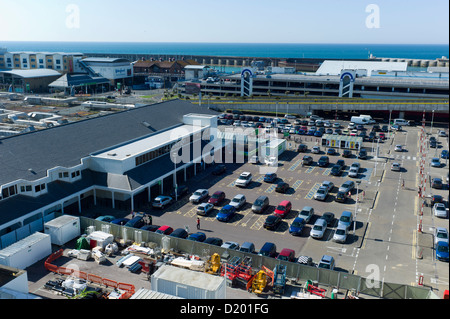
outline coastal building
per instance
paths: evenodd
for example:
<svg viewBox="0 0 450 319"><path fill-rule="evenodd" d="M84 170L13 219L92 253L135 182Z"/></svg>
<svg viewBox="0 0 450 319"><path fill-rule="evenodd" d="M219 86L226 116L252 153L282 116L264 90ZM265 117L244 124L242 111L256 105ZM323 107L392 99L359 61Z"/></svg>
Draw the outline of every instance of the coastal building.
<svg viewBox="0 0 450 319"><path fill-rule="evenodd" d="M0 139L0 244L0 249L10 245L33 231L42 231L43 223L56 213L73 214L80 214L86 209L95 205L132 210L150 201L158 195L168 193L206 166L203 155L194 151L194 147L200 146L200 150L214 139L213 128L217 127L217 112L179 100L174 100L123 111L104 116L58 126L43 130L12 136ZM175 163L171 160L173 146L180 141L184 142L188 155Z"/></svg>
<svg viewBox="0 0 450 319"><path fill-rule="evenodd" d="M22 69L6 70L0 71L0 89L8 92L21 93L33 93L48 92L48 85L57 79L62 75L57 71L52 69L48 69L41 69L23 70Z"/></svg>
<svg viewBox="0 0 450 319"><path fill-rule="evenodd" d="M74 72L74 61L84 55L82 53L74 52L49 52L19 51L9 52L5 49L0 50L0 70L22 70L45 69L52 69L62 73L69 73Z"/></svg>

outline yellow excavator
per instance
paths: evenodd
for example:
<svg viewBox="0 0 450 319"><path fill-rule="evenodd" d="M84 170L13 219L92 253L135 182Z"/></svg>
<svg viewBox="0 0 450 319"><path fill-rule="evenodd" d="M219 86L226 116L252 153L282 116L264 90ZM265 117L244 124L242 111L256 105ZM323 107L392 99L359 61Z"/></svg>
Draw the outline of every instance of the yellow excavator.
<svg viewBox="0 0 450 319"><path fill-rule="evenodd" d="M264 290L267 285L272 285L273 281L273 272L269 269L264 266L263 265L262 270L261 270L252 278L251 283L251 292L256 293L254 294L259 294L263 293Z"/></svg>
<svg viewBox="0 0 450 319"><path fill-rule="evenodd" d="M217 253L214 253L210 258L210 259L206 261L205 266L205 272L211 274L217 274L221 266L220 257L221 256Z"/></svg>

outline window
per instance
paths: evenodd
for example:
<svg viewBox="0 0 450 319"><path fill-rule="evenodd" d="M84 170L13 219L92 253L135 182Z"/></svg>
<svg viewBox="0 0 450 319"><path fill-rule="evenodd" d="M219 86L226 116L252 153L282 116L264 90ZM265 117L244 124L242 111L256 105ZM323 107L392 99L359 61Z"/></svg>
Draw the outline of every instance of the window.
<svg viewBox="0 0 450 319"><path fill-rule="evenodd" d="M61 60L58 59L54 61L56 61L56 64L61 64Z"/></svg>
<svg viewBox="0 0 450 319"><path fill-rule="evenodd" d="M13 186L3 188L2 191L2 196L3 198L7 198L7 197L15 195L17 192L17 185L13 185Z"/></svg>
<svg viewBox="0 0 450 319"><path fill-rule="evenodd" d="M39 63L43 64L44 62L44 60L43 59L39 59Z"/></svg>
<svg viewBox="0 0 450 319"><path fill-rule="evenodd" d="M35 192L39 192L45 190L46 187L45 182L44 184L36 185L35 188Z"/></svg>

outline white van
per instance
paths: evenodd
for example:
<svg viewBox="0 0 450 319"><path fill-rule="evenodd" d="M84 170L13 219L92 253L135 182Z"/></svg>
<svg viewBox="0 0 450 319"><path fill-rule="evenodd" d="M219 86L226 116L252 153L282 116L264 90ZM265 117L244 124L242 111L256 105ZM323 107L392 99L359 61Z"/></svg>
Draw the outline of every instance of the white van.
<svg viewBox="0 0 450 319"><path fill-rule="evenodd" d="M367 118L356 116L352 116L351 118L351 122L355 123L356 124L366 125L369 124L369 120Z"/></svg>
<svg viewBox="0 0 450 319"><path fill-rule="evenodd" d="M404 125L408 126L410 123L409 121L402 119L395 119L394 121L394 125L395 125L406 126Z"/></svg>
<svg viewBox="0 0 450 319"><path fill-rule="evenodd" d="M369 124L374 124L377 122L369 115L359 115L359 117L364 118L366 118L367 119Z"/></svg>

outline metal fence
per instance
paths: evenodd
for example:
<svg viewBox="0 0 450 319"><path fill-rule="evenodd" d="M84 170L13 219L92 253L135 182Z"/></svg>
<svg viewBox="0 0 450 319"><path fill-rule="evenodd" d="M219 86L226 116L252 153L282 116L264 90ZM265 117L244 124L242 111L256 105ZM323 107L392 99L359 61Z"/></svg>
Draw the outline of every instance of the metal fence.
<svg viewBox="0 0 450 319"><path fill-rule="evenodd" d="M108 223L85 217L80 217L81 230L86 230L91 226L96 230L100 230L112 234L115 238L119 238L126 241L129 240L135 242L155 243L159 247L178 251L192 255L209 258L212 254L217 253L221 256L228 254L230 258L237 256L242 259L247 256L252 258L252 267L257 268L264 266L270 269L274 269L276 265L281 264L286 265L286 276L292 280L298 282L309 280L317 282L321 285L333 287L340 289L349 290L366 295L379 298L394 299L424 299L437 298L435 294L429 289L424 287L417 287L400 284L381 282L344 272L325 269L284 261L269 257L232 250L228 250L218 246L208 244L164 235L149 231L132 228Z"/></svg>

